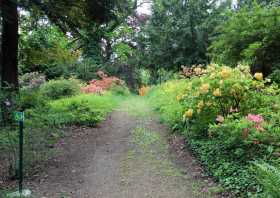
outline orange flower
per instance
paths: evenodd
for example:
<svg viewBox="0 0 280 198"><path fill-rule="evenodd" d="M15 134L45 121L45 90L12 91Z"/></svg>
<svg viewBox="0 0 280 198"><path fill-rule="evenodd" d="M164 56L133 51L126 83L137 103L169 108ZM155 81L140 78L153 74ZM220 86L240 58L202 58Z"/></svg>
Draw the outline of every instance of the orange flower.
<svg viewBox="0 0 280 198"><path fill-rule="evenodd" d="M146 87L144 86L139 89L139 94L140 96L144 96L148 93L149 89L149 87Z"/></svg>

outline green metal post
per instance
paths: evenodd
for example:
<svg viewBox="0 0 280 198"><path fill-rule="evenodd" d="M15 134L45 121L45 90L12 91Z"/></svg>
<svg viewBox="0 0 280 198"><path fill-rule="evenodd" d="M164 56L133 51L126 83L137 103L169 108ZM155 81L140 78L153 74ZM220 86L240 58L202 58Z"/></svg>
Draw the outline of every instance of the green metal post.
<svg viewBox="0 0 280 198"><path fill-rule="evenodd" d="M20 196L22 195L23 183L23 134L24 122L25 121L21 120L19 122L19 190Z"/></svg>

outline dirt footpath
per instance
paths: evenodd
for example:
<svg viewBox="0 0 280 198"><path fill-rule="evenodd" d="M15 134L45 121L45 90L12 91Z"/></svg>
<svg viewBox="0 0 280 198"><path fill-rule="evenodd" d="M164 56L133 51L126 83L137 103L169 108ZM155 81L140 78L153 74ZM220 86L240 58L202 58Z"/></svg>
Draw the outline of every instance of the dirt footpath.
<svg viewBox="0 0 280 198"><path fill-rule="evenodd" d="M60 152L57 157L49 161L46 165L45 171L28 181L27 184L32 190L35 198L129 198L193 198L214 197L212 192L218 189L210 179L201 176L201 168L193 162L194 160L189 153L183 150L183 142L179 139L168 137L168 128L159 123L144 100L137 98L131 98L124 102L119 109L116 109L107 119L96 128L73 128L69 129L69 136L65 138L64 142L61 146ZM173 149L170 149L169 141L171 144Z"/></svg>

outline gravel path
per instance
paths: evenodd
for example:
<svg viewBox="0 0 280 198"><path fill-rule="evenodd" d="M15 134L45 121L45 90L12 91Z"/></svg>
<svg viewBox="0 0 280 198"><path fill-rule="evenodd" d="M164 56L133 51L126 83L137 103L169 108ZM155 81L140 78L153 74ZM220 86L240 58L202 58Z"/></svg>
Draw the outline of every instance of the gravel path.
<svg viewBox="0 0 280 198"><path fill-rule="evenodd" d="M57 157L46 164L46 168L44 172L39 174L27 183L29 187L33 190L34 197L39 198L128 198L196 198L211 197L210 193L206 190L204 186L208 189L210 180L205 182L192 173L200 174L200 172L195 170L201 168L193 164L193 158L189 157L181 161L180 165L174 162L178 156L170 151L167 135L169 130L160 123L152 113L145 101L137 98L131 98L124 102L119 109L116 109L107 119L96 128L73 128L69 129L69 137L65 138L65 144L60 148L61 152Z"/></svg>

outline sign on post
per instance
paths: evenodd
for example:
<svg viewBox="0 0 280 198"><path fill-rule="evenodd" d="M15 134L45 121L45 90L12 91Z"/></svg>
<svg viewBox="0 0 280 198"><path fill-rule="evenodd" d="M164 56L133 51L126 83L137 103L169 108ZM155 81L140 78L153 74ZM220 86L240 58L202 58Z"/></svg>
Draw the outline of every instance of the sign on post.
<svg viewBox="0 0 280 198"><path fill-rule="evenodd" d="M18 122L23 122L24 120L24 112L23 112L17 111L19 112L15 112L15 120Z"/></svg>

